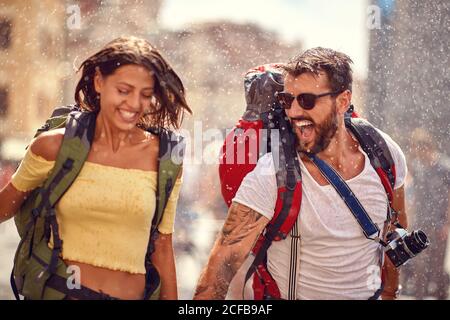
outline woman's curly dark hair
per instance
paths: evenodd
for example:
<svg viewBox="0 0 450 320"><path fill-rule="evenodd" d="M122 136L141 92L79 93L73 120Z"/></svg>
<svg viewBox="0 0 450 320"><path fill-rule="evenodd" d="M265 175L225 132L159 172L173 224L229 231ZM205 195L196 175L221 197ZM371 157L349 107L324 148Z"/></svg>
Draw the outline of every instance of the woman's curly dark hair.
<svg viewBox="0 0 450 320"><path fill-rule="evenodd" d="M132 64L143 66L148 69L155 78L154 97L151 112L143 116L139 121L138 126L145 128L153 127L162 128L172 127L178 129L181 125L183 118L184 112L193 113L187 104L185 96L185 90L181 80L175 72L157 50L147 40L134 37L120 37L110 42L102 49L84 61L81 65L78 71L82 70L81 77L75 89L75 101L83 110L97 112L100 110L100 101L94 87L94 77L97 69L104 77L113 74L115 70L122 66Z"/></svg>

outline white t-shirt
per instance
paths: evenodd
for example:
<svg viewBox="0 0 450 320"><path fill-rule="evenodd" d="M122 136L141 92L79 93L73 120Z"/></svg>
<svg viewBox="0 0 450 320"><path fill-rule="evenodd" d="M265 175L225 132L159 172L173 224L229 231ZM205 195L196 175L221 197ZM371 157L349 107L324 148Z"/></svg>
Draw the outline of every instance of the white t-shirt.
<svg viewBox="0 0 450 320"><path fill-rule="evenodd" d="M300 159L302 178L302 203L296 229L300 235L299 240L290 236L280 241L274 241L268 251L268 269L278 285L283 299L294 298L301 299L369 299L380 286L380 245L365 238L361 228L342 199L331 185L320 186L312 177ZM259 159L256 168L245 177L233 201L245 205L270 219L273 217L277 194L277 186L272 155L268 153ZM384 189L377 174L371 165L367 155L359 148L366 158L364 168L360 174L346 182L359 200L374 222L382 230L386 219L388 200ZM394 189L401 187L404 183L407 171L405 156L398 145L386 134L380 131L384 137L392 154L396 169L396 183ZM290 273L290 266L297 263L297 271ZM293 245L298 247L297 254L291 253Z"/></svg>

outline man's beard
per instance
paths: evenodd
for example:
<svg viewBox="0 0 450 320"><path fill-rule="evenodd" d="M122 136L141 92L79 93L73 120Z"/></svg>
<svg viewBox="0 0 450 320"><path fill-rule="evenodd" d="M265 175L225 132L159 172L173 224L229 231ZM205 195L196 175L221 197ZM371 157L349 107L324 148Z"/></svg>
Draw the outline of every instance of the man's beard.
<svg viewBox="0 0 450 320"><path fill-rule="evenodd" d="M326 119L320 124L315 124L316 136L314 140L312 148L307 148L304 143L302 143L297 137L298 144L297 144L299 152L306 152L316 154L326 149L329 145L337 130L338 126L338 120L336 108L336 102L334 102L332 110Z"/></svg>

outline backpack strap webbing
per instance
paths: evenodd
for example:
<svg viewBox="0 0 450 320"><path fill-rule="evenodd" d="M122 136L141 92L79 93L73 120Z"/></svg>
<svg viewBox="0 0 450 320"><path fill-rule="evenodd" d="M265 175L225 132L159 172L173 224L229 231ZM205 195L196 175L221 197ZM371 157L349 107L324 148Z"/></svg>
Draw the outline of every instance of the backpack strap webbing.
<svg viewBox="0 0 450 320"><path fill-rule="evenodd" d="M51 288L65 294L68 297L80 300L120 300L105 293L95 291L91 289L80 284L80 287L76 289L69 289L67 285L67 279L57 274L53 274L47 281L46 285Z"/></svg>
<svg viewBox="0 0 450 320"><path fill-rule="evenodd" d="M388 196L390 204L392 204L393 190L395 183L396 175L394 162L391 153L383 136L376 130L374 126L367 121L361 118L353 118L347 115L345 118L345 124L355 136L361 145L362 149L367 153L372 166L380 176L380 178ZM380 170L384 173L380 175Z"/></svg>

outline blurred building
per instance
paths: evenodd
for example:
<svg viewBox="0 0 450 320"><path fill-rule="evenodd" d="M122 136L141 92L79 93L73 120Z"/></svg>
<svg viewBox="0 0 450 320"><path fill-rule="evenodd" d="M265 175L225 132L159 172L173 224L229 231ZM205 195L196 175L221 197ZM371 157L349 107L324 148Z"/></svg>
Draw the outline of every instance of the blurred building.
<svg viewBox="0 0 450 320"><path fill-rule="evenodd" d="M450 150L450 116L448 104L450 100L449 44L450 38L450 2L446 0L425 1L415 0L372 0L372 4L379 8L381 15L380 28L376 28L370 31L370 45L367 104L370 119L381 128L392 134L403 146L407 144L410 132L417 127L425 127L431 131L435 139L439 141L441 151Z"/></svg>
<svg viewBox="0 0 450 320"><path fill-rule="evenodd" d="M300 52L302 48L300 43L289 44L282 42L276 33L262 28L254 24L239 24L221 21L215 22L196 24L182 31L174 32L161 32L153 37L156 45L173 64L175 69L179 72L186 86L189 100L193 107L196 115L208 126L223 128L231 128L243 113L245 106L243 87L243 76L247 70L261 64L277 62L283 62Z"/></svg>
<svg viewBox="0 0 450 320"><path fill-rule="evenodd" d="M112 0L103 1L99 0L65 0L66 4L67 10L73 14L77 14L79 9L80 21L71 21L64 29L66 36L66 41L65 46L66 50L65 61L70 68L64 82L64 99L65 103L73 103L74 99L74 92L78 78L75 72L83 61L91 55L101 49L105 44L118 37L131 35L146 38L152 33L158 32L159 29L157 19L163 0L132 0L128 1Z"/></svg>
<svg viewBox="0 0 450 320"><path fill-rule="evenodd" d="M41 1L19 1L7 0L0 3L0 159L14 159L24 152L23 146L26 140L47 117L52 107L61 102L62 90L60 71L64 48L61 44L64 38L64 33L60 33L61 27L64 23L64 7L60 1L49 0Z"/></svg>

